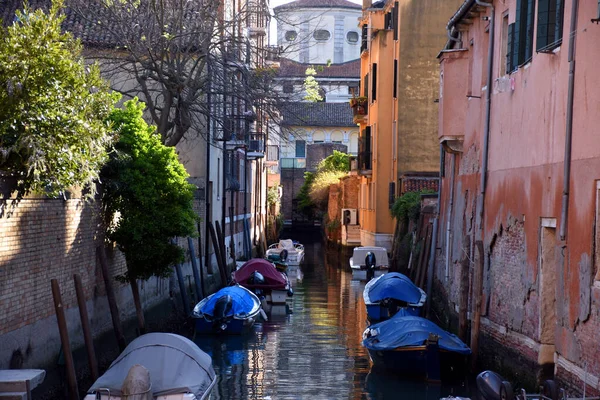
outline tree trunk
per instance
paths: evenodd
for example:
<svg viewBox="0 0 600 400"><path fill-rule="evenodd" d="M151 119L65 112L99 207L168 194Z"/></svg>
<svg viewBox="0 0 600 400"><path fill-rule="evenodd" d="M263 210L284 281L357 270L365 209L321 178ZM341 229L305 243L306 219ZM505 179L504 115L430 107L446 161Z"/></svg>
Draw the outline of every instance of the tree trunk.
<svg viewBox="0 0 600 400"><path fill-rule="evenodd" d="M131 276L129 280L131 286L133 298L136 310L137 317L138 323L138 327L140 335L146 334L145 321L143 311L140 299L138 284L136 279Z"/></svg>

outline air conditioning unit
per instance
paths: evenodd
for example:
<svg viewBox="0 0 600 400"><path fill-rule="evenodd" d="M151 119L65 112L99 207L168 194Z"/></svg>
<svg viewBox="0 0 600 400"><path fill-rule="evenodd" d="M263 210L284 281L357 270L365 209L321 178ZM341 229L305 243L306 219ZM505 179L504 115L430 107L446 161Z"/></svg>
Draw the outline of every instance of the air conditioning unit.
<svg viewBox="0 0 600 400"><path fill-rule="evenodd" d="M358 224L357 215L357 209L347 209L345 208L341 210L342 218L342 224L345 225L356 225Z"/></svg>

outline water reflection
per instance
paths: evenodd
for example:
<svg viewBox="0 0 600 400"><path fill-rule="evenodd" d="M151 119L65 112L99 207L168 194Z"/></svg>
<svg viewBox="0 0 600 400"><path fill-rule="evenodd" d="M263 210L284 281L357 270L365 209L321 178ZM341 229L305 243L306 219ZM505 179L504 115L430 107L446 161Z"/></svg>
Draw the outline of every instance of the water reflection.
<svg viewBox="0 0 600 400"><path fill-rule="evenodd" d="M214 337L209 335L197 336L194 341L213 358L213 364L218 375L217 384L211 395L212 399L405 399L425 400L438 399L449 394L464 395L465 388L448 388L401 381L396 377L371 371L368 353L361 345L362 333L366 326L366 311L362 295L364 283L353 281L346 260L337 260L335 256L327 255L321 243L306 244L306 257L302 267L288 271L294 290L294 295L286 306L276 306L268 311L269 321L255 324L254 330L244 336Z"/></svg>

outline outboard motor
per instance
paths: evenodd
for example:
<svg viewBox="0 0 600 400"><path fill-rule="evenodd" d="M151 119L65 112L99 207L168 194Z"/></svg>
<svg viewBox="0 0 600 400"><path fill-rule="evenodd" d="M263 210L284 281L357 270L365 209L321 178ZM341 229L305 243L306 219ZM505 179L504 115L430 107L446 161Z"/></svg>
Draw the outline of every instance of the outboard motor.
<svg viewBox="0 0 600 400"><path fill-rule="evenodd" d="M284 262L287 261L288 255L288 251L285 249L283 249L279 254L280 261Z"/></svg>
<svg viewBox="0 0 600 400"><path fill-rule="evenodd" d="M505 381L503 377L492 371L488 370L480 373L476 378L477 392L481 399L486 400L513 400L514 396L511 384L509 382Z"/></svg>
<svg viewBox="0 0 600 400"><path fill-rule="evenodd" d="M224 331L227 327L227 321L231 318L227 315L232 311L232 297L229 295L224 295L217 300L214 307L213 314L213 329L216 331Z"/></svg>
<svg viewBox="0 0 600 400"><path fill-rule="evenodd" d="M376 262L376 258L374 254L372 252L368 252L365 257L365 265L367 270L366 274L366 278L367 282L374 278Z"/></svg>
<svg viewBox="0 0 600 400"><path fill-rule="evenodd" d="M265 279L263 275L259 272L258 271L254 271L250 276L248 279L248 283L254 285L261 285L265 284Z"/></svg>

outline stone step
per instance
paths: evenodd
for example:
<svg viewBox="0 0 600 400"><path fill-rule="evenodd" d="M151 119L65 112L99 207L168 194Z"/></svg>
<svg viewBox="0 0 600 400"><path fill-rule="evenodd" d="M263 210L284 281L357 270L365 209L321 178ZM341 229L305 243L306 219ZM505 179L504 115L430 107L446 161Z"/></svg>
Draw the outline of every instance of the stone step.
<svg viewBox="0 0 600 400"><path fill-rule="evenodd" d="M27 393L25 392L4 392L0 393L0 400L27 400Z"/></svg>

